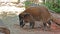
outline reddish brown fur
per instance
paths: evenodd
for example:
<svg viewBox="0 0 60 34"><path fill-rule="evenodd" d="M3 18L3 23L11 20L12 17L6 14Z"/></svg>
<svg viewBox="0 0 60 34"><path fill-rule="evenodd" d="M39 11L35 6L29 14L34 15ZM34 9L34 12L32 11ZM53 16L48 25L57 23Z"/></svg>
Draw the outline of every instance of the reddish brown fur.
<svg viewBox="0 0 60 34"><path fill-rule="evenodd" d="M29 15L23 18L25 23L26 21L27 23L31 21L35 22L34 21L33 16Z"/></svg>
<svg viewBox="0 0 60 34"><path fill-rule="evenodd" d="M40 7L32 7L28 8L22 13L20 14L27 13L28 13L34 17L34 19L39 20L43 19L42 20L43 22L47 22L50 18L51 16L47 8L42 6Z"/></svg>
<svg viewBox="0 0 60 34"><path fill-rule="evenodd" d="M38 21L42 20L44 27L47 26L49 30L50 27L51 25L50 19L51 21L56 22L56 24L60 26L59 22L57 23L57 19L55 19L53 16L51 16L47 8L46 7L40 6L40 7L31 7L26 9L24 12L20 14L20 16L23 16L24 18L23 18L25 22L29 22L32 21L33 24L35 24L34 19ZM26 16L26 17L24 17L25 14L24 13L29 13L31 16ZM49 25L46 25L46 23ZM59 21L59 20L58 20ZM21 23L22 23L22 22ZM45 28L44 28L45 29Z"/></svg>

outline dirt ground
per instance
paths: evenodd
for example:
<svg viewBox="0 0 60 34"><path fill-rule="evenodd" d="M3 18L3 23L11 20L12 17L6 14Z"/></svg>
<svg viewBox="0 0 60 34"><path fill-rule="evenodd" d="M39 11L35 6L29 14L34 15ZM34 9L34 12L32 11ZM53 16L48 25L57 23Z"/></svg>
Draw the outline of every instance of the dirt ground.
<svg viewBox="0 0 60 34"><path fill-rule="evenodd" d="M49 31L45 31L41 29L43 28L37 27L38 26L40 26L39 22L36 21L36 25L35 24L36 28L32 29L29 29L27 25L27 28L21 28L19 25L19 20L18 16L16 16L12 17L8 16L3 18L2 19L3 22L7 27L8 28L10 29L10 33L13 34L60 34L60 26L59 26L54 23L52 23L52 27L53 29ZM60 15L60 14L56 14L50 13L54 15L52 16L58 16L59 19ZM54 28L55 28L55 29L54 30Z"/></svg>

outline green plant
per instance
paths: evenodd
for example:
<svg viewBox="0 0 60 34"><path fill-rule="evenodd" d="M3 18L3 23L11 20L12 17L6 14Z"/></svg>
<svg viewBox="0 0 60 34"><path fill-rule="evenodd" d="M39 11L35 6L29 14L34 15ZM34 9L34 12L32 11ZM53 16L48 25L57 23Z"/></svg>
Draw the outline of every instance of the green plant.
<svg viewBox="0 0 60 34"><path fill-rule="evenodd" d="M60 0L57 0L57 2L46 2L44 5L48 7L50 9L58 13L60 13Z"/></svg>
<svg viewBox="0 0 60 34"><path fill-rule="evenodd" d="M33 2L28 1L23 2L25 3L25 8L26 8Z"/></svg>

